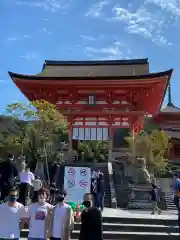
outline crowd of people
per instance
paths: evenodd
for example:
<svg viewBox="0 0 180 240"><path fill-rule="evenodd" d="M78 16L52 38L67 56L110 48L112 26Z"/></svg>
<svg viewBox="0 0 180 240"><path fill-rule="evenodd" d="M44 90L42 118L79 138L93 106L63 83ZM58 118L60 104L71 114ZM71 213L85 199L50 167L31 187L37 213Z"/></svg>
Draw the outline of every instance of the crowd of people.
<svg viewBox="0 0 180 240"><path fill-rule="evenodd" d="M24 228L25 224L29 226L29 234L28 239L33 240L37 239L44 240L49 238L53 240L69 240L73 229L74 221L81 221L81 229L79 237L79 240L103 240L102 225L102 218L101 213L104 208L104 199L105 193L104 174L100 171L93 170L91 178L91 192L84 195L84 199L82 199L83 211L78 206L74 214L72 207L65 202L65 199L67 195L66 191L61 191L56 188L56 184L53 182L48 186L45 187L42 180L31 172L28 166L24 164L24 167L19 174L17 170L12 156L10 154L8 160L3 162L0 167L0 181L1 199L2 203L0 205L0 239L20 239L20 230ZM180 180L179 175L177 172L174 176L173 191L173 199L178 211L179 219L179 225L180 223L180 207L179 203L180 197ZM162 210L158 208L159 196L158 187L154 184L152 184L152 189L150 193L152 203L153 215L156 211L159 215ZM19 175L19 183L17 187L16 183L16 179Z"/></svg>
<svg viewBox="0 0 180 240"><path fill-rule="evenodd" d="M56 184L52 182L48 185L44 186L44 184L39 177L34 175L30 170L28 166L24 163L22 170L18 174L13 156L9 154L8 160L3 162L0 167L0 187L1 193L0 216L0 239L14 239L16 240L20 238L20 231L25 228L25 224L29 229L28 239L33 240L37 239L42 240L48 239L57 240L69 240L74 226L74 221L81 221L81 229L79 237L80 240L88 239L101 240L103 239L102 228L102 222L101 211L103 211L104 203L104 174L100 171L93 171L91 179L91 193L87 193L82 200L83 210L78 207L74 213L72 207L66 203L65 199L67 195L66 191L61 191L56 188ZM19 177L19 183L16 184L17 177Z"/></svg>
<svg viewBox="0 0 180 240"><path fill-rule="evenodd" d="M13 188L15 185L18 189L18 202L22 203L25 207L29 202L33 202L37 201L37 194L38 192L43 186L47 186L47 182L41 180L39 176L35 175L30 169L28 165L24 162L22 162L21 166L21 170L19 173L18 171L15 164L13 155L9 155L7 160L1 163L0 168L0 191L1 195L0 198L1 202L6 201L6 199L8 195L9 190ZM57 190L55 182L54 183L53 181L49 183L48 187L50 191L50 195L48 201L52 204L55 199L54 195Z"/></svg>

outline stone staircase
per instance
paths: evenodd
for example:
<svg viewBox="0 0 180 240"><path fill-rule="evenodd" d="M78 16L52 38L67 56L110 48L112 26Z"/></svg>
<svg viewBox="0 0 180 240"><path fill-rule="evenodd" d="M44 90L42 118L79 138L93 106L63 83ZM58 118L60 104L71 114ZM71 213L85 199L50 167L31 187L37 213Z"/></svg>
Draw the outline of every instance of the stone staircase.
<svg viewBox="0 0 180 240"><path fill-rule="evenodd" d="M167 192L165 195L167 209L170 210L177 210L172 198L172 193L171 192Z"/></svg>
<svg viewBox="0 0 180 240"><path fill-rule="evenodd" d="M103 165L100 165L94 168L94 169L99 170L102 172L103 172L104 176L105 192L105 196L104 203L105 207L111 207L111 194L110 190L109 177L108 167L107 163Z"/></svg>
<svg viewBox="0 0 180 240"><path fill-rule="evenodd" d="M179 230L177 224L177 220L173 219L169 219L162 217L152 218L151 216L147 217L140 217L134 216L128 217L128 213L126 217L121 217L121 218L116 216L112 217L103 217L103 232L104 240L108 240L112 239L117 240L121 239L122 240L144 240L142 239L151 240L166 240L164 239L171 240L180 239ZM71 239L78 239L80 230L80 224L76 223L72 235ZM21 238L27 238L28 234L28 229L21 230Z"/></svg>

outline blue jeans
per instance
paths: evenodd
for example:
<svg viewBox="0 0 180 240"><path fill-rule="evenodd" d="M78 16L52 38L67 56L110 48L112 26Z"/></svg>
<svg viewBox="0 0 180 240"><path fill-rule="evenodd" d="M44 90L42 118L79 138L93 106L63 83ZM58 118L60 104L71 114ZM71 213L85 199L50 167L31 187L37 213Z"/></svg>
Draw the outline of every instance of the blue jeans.
<svg viewBox="0 0 180 240"><path fill-rule="evenodd" d="M97 207L101 209L102 212L104 208L104 194L100 193L97 193Z"/></svg>

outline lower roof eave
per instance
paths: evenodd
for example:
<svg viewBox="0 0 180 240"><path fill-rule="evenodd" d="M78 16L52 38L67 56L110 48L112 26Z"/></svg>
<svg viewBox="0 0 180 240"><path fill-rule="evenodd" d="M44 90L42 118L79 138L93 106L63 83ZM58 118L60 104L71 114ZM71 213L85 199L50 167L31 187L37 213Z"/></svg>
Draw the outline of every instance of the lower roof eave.
<svg viewBox="0 0 180 240"><path fill-rule="evenodd" d="M162 72L155 73L151 73L144 75L140 75L122 76L99 76L93 77L89 76L77 77L76 76L72 77L64 77L58 76L60 77L55 77L35 75L27 75L14 73L9 71L8 73L13 80L14 82L14 79L23 80L129 80L127 79L131 80L140 79L138 80L145 79L150 79L162 77L167 77L168 80L170 78L173 71L173 69L169 69L169 70Z"/></svg>

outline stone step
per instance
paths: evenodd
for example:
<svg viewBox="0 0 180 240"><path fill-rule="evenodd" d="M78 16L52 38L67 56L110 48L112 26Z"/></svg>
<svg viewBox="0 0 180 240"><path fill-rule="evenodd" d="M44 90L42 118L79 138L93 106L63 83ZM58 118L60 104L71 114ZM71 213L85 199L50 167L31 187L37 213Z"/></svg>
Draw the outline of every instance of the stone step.
<svg viewBox="0 0 180 240"><path fill-rule="evenodd" d="M157 233L149 232L129 232L109 231L104 231L103 234L104 240L108 240L112 239L117 240L121 239L122 240L144 240L145 237L146 239L147 240L152 240L153 237L153 240L164 240L164 239L168 240L172 240L179 239L180 237L178 233L171 233L173 234L167 233L161 233L155 232ZM79 231L73 231L71 238L72 239L74 240L79 238ZM21 238L27 238L28 234L28 232L27 230L23 230L22 232L21 230Z"/></svg>
<svg viewBox="0 0 180 240"><path fill-rule="evenodd" d="M161 216L157 215L157 216L152 215L148 216L144 216L143 214L128 215L128 212L126 217L122 217L115 216L109 217L103 217L104 240L113 239L119 240L117 239L126 240L144 240L145 237L148 240L161 240L165 240L180 239L178 231L179 230L178 225L177 219L173 217L172 218L165 216ZM79 237L80 224L75 224L74 230L72 234L72 239L78 239ZM28 234L28 229L24 229L21 233L21 237L27 238Z"/></svg>
<svg viewBox="0 0 180 240"><path fill-rule="evenodd" d="M103 223L103 231L128 232L146 232L163 233L178 233L179 231L179 230L178 226L157 225L137 224L130 224L112 223ZM74 226L74 230L80 230L81 224L75 224Z"/></svg>
<svg viewBox="0 0 180 240"><path fill-rule="evenodd" d="M173 226L177 226L178 224L177 219L171 218L164 218L164 216L158 215L155 219L154 215L149 215L149 217L144 217L143 214L138 215L140 216L134 216L120 217L103 217L103 222L106 223L113 223L130 224L134 224L151 225L158 225Z"/></svg>
<svg viewBox="0 0 180 240"><path fill-rule="evenodd" d="M153 238L153 240L162 240L167 239L169 240L179 239L180 237L178 233L168 234L170 233L152 233L148 232L150 231L141 233L137 232L119 232L115 231L111 232L107 231L104 231L103 234L103 236L105 240L108 239L108 240L113 239L120 240L118 239L125 240L144 240L145 237L146 239L147 240L152 240L152 236ZM79 231L73 231L72 235L72 239L78 239L79 235Z"/></svg>

